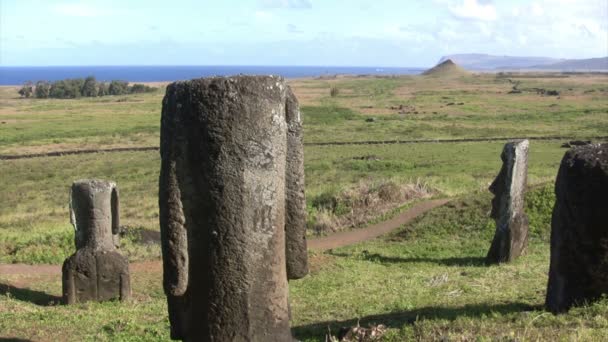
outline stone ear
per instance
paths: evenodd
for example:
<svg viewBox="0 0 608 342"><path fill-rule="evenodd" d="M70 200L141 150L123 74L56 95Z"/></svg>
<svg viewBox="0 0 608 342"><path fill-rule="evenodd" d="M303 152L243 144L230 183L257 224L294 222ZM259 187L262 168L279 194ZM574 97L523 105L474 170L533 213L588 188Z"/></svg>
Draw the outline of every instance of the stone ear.
<svg viewBox="0 0 608 342"><path fill-rule="evenodd" d="M112 187L111 200L111 212L112 218L111 217L112 226L112 234L114 235L118 235L120 230L119 206L119 196L118 189L115 183Z"/></svg>
<svg viewBox="0 0 608 342"><path fill-rule="evenodd" d="M78 225L76 212L74 207L75 203L74 195L74 184L70 189L69 202L69 206L70 222L72 225L74 229L75 235L75 245L76 249L80 248L82 243L82 236L83 232L78 230Z"/></svg>
<svg viewBox="0 0 608 342"><path fill-rule="evenodd" d="M73 206L73 188L70 188L69 204L70 222L73 226L75 231L76 229L77 231L77 225L75 213Z"/></svg>

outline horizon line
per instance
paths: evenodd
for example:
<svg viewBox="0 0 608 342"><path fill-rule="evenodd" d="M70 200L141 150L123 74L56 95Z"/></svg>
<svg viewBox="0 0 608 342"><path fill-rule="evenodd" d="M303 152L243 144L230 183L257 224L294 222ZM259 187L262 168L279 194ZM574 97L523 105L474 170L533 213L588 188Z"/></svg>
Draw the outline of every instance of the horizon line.
<svg viewBox="0 0 608 342"><path fill-rule="evenodd" d="M262 64L173 64L109 64L105 65L101 64L75 64L71 65L65 64L60 65L0 65L0 68L41 67L291 67L330 68L387 68L410 69L421 69L428 68L428 66L393 66L371 65L294 65L290 65L282 64L278 65Z"/></svg>

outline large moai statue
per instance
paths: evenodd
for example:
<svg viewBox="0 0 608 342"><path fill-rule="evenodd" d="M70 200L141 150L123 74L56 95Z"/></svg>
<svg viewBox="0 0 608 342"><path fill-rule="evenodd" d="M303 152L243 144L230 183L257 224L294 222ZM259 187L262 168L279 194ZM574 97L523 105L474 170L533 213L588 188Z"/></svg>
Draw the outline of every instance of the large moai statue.
<svg viewBox="0 0 608 342"><path fill-rule="evenodd" d="M501 156L503 164L499 173L489 188L494 195L492 202L492 210L490 216L496 221L496 231L489 251L486 258L488 264L510 262L519 256L525 251L528 241L528 220L524 210L524 198L527 181L528 152L529 144L528 139L506 143L504 147Z"/></svg>
<svg viewBox="0 0 608 342"><path fill-rule="evenodd" d="M161 170L159 184L159 200L165 291L167 296L172 338L190 341L288 341L292 339L289 323L288 280L300 278L308 273L305 227L306 218L304 188L302 130L300 112L296 98L281 77L265 76L237 76L199 79L168 85L163 104L161 127Z"/></svg>
<svg viewBox="0 0 608 342"><path fill-rule="evenodd" d="M128 260L118 252L119 214L119 202L118 191L115 183L101 180L81 180L72 183L70 202L70 213L71 221L75 229L75 238L76 252L64 261L62 272L63 296L64 303L69 304L87 301L102 301L114 299L125 300L130 297L130 278Z"/></svg>
<svg viewBox="0 0 608 342"><path fill-rule="evenodd" d="M608 144L596 144L572 148L566 153L562 160L555 184L556 202L553 211L551 226L551 258L546 303L546 308L555 313L566 311L573 305L580 304L599 298L603 294L608 294Z"/></svg>

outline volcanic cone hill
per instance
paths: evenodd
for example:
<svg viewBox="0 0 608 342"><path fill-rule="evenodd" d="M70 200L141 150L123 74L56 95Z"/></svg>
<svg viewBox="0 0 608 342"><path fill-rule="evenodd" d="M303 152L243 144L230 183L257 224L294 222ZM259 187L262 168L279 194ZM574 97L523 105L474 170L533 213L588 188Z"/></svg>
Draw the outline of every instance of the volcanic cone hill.
<svg viewBox="0 0 608 342"><path fill-rule="evenodd" d="M451 77L466 76L471 74L466 70L454 63L451 59L447 59L432 68L425 71L422 75L428 76L439 77Z"/></svg>

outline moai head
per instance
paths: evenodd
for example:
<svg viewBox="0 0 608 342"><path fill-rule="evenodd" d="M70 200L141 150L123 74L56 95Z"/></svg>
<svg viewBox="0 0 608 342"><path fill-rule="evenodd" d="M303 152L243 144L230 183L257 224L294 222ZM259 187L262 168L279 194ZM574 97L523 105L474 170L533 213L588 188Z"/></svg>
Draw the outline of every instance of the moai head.
<svg viewBox="0 0 608 342"><path fill-rule="evenodd" d="M71 222L75 229L75 243L77 249L88 247L93 249L114 250L118 245L119 221L119 200L118 191L115 182L93 179L75 181L72 185L70 200L70 214Z"/></svg>
<svg viewBox="0 0 608 342"><path fill-rule="evenodd" d="M492 200L492 209L490 215L493 219L498 220L507 213L517 212L522 210L523 202L523 195L527 181L527 160L529 143L528 140L511 141L505 145L501 154L502 166L500 171L488 189L495 196Z"/></svg>
<svg viewBox="0 0 608 342"><path fill-rule="evenodd" d="M527 245L528 235L528 221L524 211L524 196L527 179L527 173L528 139L506 143L504 147L501 156L503 163L499 173L489 188L494 195L492 202L492 209L490 216L496 221L496 232L487 257L489 263L509 262L523 253Z"/></svg>

